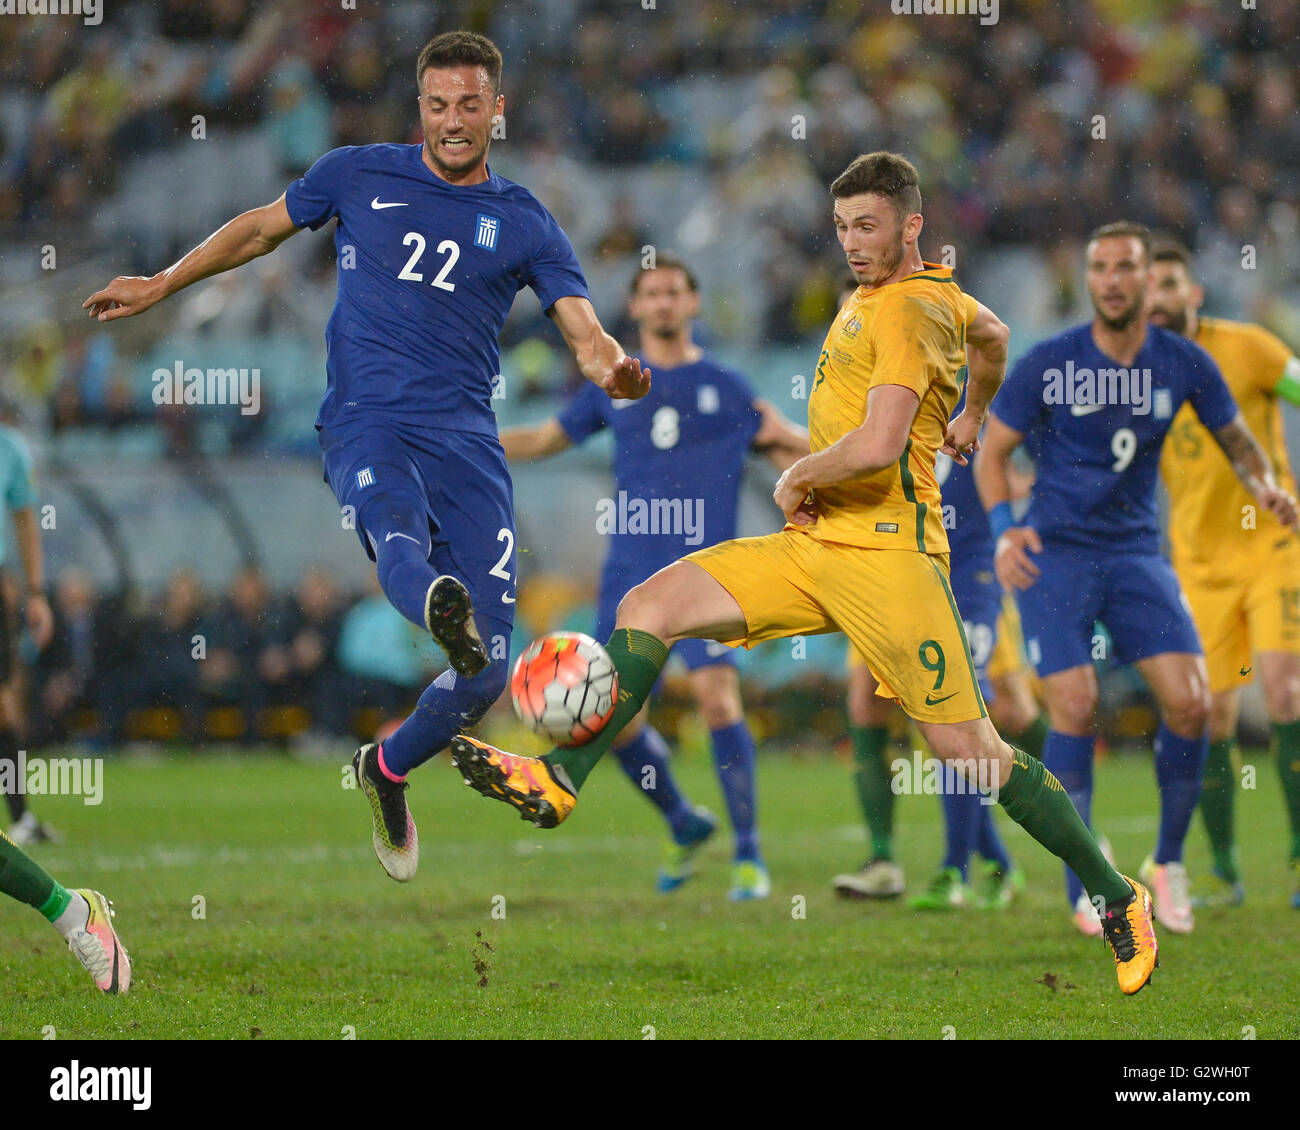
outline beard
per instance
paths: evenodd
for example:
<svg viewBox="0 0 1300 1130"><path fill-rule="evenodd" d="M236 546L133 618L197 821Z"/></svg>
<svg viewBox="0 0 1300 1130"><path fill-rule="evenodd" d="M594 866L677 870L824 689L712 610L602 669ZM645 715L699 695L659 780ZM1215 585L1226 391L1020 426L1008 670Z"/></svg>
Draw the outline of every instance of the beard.
<svg viewBox="0 0 1300 1130"><path fill-rule="evenodd" d="M1094 311L1097 317L1107 329L1117 332L1125 330L1137 320L1143 311L1144 300L1143 296L1139 296L1117 316L1111 318L1102 313L1094 299Z"/></svg>
<svg viewBox="0 0 1300 1130"><path fill-rule="evenodd" d="M1186 311L1182 309L1173 312L1161 309L1159 313L1163 316L1164 321L1156 323L1182 336L1186 336L1188 321Z"/></svg>
<svg viewBox="0 0 1300 1130"><path fill-rule="evenodd" d="M664 340L670 340L678 336L682 328L681 324L670 322L660 322L649 327L649 333L655 337Z"/></svg>
<svg viewBox="0 0 1300 1130"><path fill-rule="evenodd" d="M441 171L450 175L459 175L472 168L483 160L488 147L486 139L480 148L456 151L461 154L472 153L472 158L465 159L463 163L452 165L447 162L440 151L436 142L431 140L426 132L424 148L433 164Z"/></svg>
<svg viewBox="0 0 1300 1130"><path fill-rule="evenodd" d="M895 246L883 249L876 257L877 270L874 276L863 281L866 285L874 287L880 285L896 271L901 263L904 256L904 245L901 235Z"/></svg>

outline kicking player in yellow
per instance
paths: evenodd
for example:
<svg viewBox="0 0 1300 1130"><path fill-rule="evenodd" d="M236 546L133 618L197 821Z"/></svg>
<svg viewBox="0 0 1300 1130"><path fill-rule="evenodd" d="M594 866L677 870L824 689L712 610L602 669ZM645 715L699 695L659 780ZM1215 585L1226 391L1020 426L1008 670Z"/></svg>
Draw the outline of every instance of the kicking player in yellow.
<svg viewBox="0 0 1300 1130"><path fill-rule="evenodd" d="M1257 670L1276 744L1279 771L1291 828L1290 862L1295 883L1291 904L1300 910L1300 537L1247 493L1224 454L1187 405L1177 414L1162 451L1160 470L1171 501L1170 522L1171 559L1191 608L1205 648L1211 696L1209 749L1199 805L1214 855L1212 893L1194 901L1202 905L1237 905L1245 898L1235 850L1233 749L1239 710L1239 690ZM1149 319L1194 341L1215 359L1249 427L1265 451L1279 485L1295 496L1298 487L1288 464L1279 397L1300 405L1300 361L1283 342L1257 325L1198 316L1205 292L1192 275L1190 253L1174 241L1165 241L1154 247L1148 291Z"/></svg>
<svg viewBox="0 0 1300 1130"><path fill-rule="evenodd" d="M897 703L876 693L878 685L866 661L850 645L847 710L856 763L854 778L873 854L860 870L836 875L831 882L836 893L847 898L893 898L904 893L904 874L893 853L893 811L895 799L887 728ZM927 888L908 901L913 910L944 910L972 906L985 911L1006 909L1024 884L1023 873L1014 864L997 834L990 809L948 773L944 778L941 798L945 822L946 854ZM969 606L964 596L957 599L977 678L996 730L1011 735L1013 744L1039 760L1047 728L1031 685L1031 669L1025 656L1018 613L1010 597L1000 596L988 607L976 595L976 605ZM971 619L977 607L987 607L996 618L993 624ZM971 855L980 857L974 880L969 882ZM955 596L959 586L951 581Z"/></svg>
<svg viewBox="0 0 1300 1130"><path fill-rule="evenodd" d="M832 324L817 364L809 405L810 453L783 473L773 494L788 523L776 534L724 542L684 557L630 591L619 606L616 630L606 646L620 677L619 701L612 720L592 743L534 758L515 756L469 737L452 739L452 757L469 783L484 795L506 802L538 826L554 827L572 811L578 790L616 735L639 711L675 641L706 637L743 647L774 638L842 631L867 661L885 694L898 699L937 755L992 792L1011 818L1078 873L1100 909L1122 991L1133 994L1148 982L1158 956L1147 888L1120 875L1105 859L1059 783L1039 762L1002 741L988 718L948 579L947 541L933 463L940 449L963 465L973 450L1005 370L1008 330L993 313L959 290L950 269L923 262L917 244L923 222L916 169L897 154L875 153L856 158L831 186L835 230L861 289ZM966 410L952 420L970 344Z"/></svg>

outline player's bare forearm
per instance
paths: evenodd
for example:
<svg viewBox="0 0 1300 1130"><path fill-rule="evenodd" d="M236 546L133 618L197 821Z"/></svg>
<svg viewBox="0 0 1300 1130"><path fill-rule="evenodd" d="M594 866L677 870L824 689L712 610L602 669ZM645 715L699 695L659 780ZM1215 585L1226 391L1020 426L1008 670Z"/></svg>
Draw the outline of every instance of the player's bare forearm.
<svg viewBox="0 0 1300 1130"><path fill-rule="evenodd" d="M289 217L285 200L282 196L272 204L245 212L234 218L171 266L150 277L118 277L106 287L87 298L82 307L103 322L140 313L167 297L198 281L235 268L269 252L298 230Z"/></svg>
<svg viewBox="0 0 1300 1130"><path fill-rule="evenodd" d="M810 453L810 444L807 430L789 421L767 401L756 400L753 405L760 415L760 426L752 443L754 450L761 453L779 470L783 472Z"/></svg>
<svg viewBox="0 0 1300 1130"><path fill-rule="evenodd" d="M1297 524L1296 501L1276 482L1270 462L1239 412L1231 422L1213 433L1238 478L1263 508L1275 514L1284 525L1293 527Z"/></svg>
<svg viewBox="0 0 1300 1130"><path fill-rule="evenodd" d="M801 446L782 444L775 444L762 448L761 452L768 461L781 472L786 471L801 459L809 455L806 443Z"/></svg>
<svg viewBox="0 0 1300 1130"><path fill-rule="evenodd" d="M539 424L506 429L500 432L499 438L508 462L519 463L535 461L559 453L572 445L558 419L553 418Z"/></svg>
<svg viewBox="0 0 1300 1130"><path fill-rule="evenodd" d="M968 376L966 390L966 411L974 413L981 422L987 418L990 405L1005 376L1010 330L992 311L980 304L976 317L968 327L967 340Z"/></svg>
<svg viewBox="0 0 1300 1130"><path fill-rule="evenodd" d="M44 591L44 564L39 529L34 509L29 506L13 512L15 537L17 542L26 585L28 593L38 593Z"/></svg>
<svg viewBox="0 0 1300 1130"><path fill-rule="evenodd" d="M1276 487L1271 467L1264 452L1239 413L1230 423L1214 433L1216 439L1239 479L1250 493L1256 495L1263 489Z"/></svg>
<svg viewBox="0 0 1300 1130"><path fill-rule="evenodd" d="M643 371L637 359L628 357L618 341L603 329L589 300L579 296L565 296L556 300L548 312L554 319L573 355L583 376L615 399L636 399L645 395L650 386L650 370Z"/></svg>

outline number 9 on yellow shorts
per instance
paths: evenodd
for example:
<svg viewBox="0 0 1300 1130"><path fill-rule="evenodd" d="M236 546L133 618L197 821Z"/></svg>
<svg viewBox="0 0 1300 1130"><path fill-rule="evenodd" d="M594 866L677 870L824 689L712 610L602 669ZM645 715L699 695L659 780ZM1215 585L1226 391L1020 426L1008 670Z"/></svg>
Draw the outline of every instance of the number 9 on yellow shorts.
<svg viewBox="0 0 1300 1130"><path fill-rule="evenodd" d="M749 647L765 640L843 631L879 682L881 695L897 699L911 717L926 722L955 723L987 716L978 687L960 615L948 584L948 557L907 550L880 550L821 541L808 534L788 529L771 535L727 541L688 555L685 559L703 568L729 592L741 609L748 629L744 637L722 642Z"/></svg>

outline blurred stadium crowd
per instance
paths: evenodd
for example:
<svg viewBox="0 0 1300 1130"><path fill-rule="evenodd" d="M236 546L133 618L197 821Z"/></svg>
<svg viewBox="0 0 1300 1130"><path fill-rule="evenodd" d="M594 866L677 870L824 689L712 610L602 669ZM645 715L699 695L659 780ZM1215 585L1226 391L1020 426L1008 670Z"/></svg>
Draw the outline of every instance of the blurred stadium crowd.
<svg viewBox="0 0 1300 1130"><path fill-rule="evenodd" d="M1258 321L1300 345L1300 108L1296 107L1300 5L1183 0L1028 0L1003 6L992 28L974 18L894 16L887 0L709 0L649 7L576 0L388 1L363 16L329 0L276 4L237 0L105 0L101 26L69 18L0 18L0 383L48 475L101 458L206 459L213 475L229 453L309 461L317 454L311 424L323 385L323 328L333 301L333 241L324 233L290 240L274 255L188 291L151 314L105 332L80 318L80 299L115 274L154 273L240 210L271 200L318 156L336 145L418 139L412 72L417 49L433 32L464 26L493 36L505 54L506 136L493 144L493 169L530 187L573 237L602 320L628 334L620 309L628 278L645 245L673 248L697 266L705 299L699 338L750 376L760 394L790 402L790 378L814 359L845 271L828 219L826 184L858 152L886 147L907 153L921 169L929 259L952 247L961 279L1013 327L1012 355L1087 312L1081 269L1082 238L1095 224L1125 217L1177 235L1194 248L1211 312ZM228 577L222 611L201 612L192 583L176 576L163 592L93 598L94 630L68 627L34 672L40 701L95 709L100 734L123 736L136 703L189 700L259 718L287 697L322 716L326 730L354 724L329 713L341 678L385 678L343 662L347 599L322 574L309 579L271 568L266 578ZM503 336L503 423L553 412L578 378L532 296L518 302ZM263 411L154 406L149 373L182 357L187 364L258 365L264 375ZM211 617L209 664L178 662L187 631ZM61 580L59 601L74 626L79 591L98 582L75 572ZM541 488L518 492L519 515L563 516ZM530 563L533 579L560 567L540 544ZM303 657L323 652L319 679L307 690Z"/></svg>

